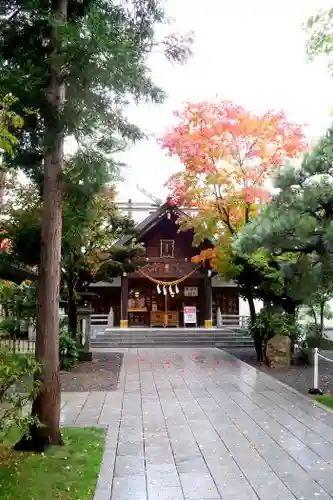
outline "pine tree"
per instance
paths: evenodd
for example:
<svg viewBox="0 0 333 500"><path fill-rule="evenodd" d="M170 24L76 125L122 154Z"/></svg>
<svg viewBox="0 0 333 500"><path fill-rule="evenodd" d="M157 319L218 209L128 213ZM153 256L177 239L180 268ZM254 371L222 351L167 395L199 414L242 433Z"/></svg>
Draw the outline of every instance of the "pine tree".
<svg viewBox="0 0 333 500"><path fill-rule="evenodd" d="M290 305L310 304L315 296L321 295L322 312L324 308L323 301L333 295L333 195L333 129L329 129L327 133L314 148L312 152L305 156L300 166L287 165L279 171L274 180L275 193L260 216L245 227L239 234L234 244L235 251L245 259L259 252L263 252L267 260L278 267L284 286L279 293L282 306L284 301ZM323 326L323 313L321 313L321 330Z"/></svg>

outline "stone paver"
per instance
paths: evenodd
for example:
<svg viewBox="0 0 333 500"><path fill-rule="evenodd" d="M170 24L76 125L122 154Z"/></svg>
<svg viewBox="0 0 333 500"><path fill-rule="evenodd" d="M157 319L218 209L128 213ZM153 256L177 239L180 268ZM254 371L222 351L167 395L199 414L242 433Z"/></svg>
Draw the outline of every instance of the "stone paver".
<svg viewBox="0 0 333 500"><path fill-rule="evenodd" d="M333 498L333 414L316 405L307 398L283 385L271 377L219 350L213 348L153 349L125 349L118 390L89 393L64 393L62 404L62 424L100 426L108 427L104 455L94 500L262 500L325 500Z"/></svg>

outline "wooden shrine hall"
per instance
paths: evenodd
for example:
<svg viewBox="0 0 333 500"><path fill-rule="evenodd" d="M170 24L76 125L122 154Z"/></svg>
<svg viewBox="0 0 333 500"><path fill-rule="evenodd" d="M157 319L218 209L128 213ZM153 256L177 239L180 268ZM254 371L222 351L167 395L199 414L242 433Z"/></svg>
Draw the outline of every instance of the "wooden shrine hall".
<svg viewBox="0 0 333 500"><path fill-rule="evenodd" d="M209 328L216 323L217 314L239 316L239 300L237 286L231 282L224 282L213 276L210 267L203 263L197 264L191 261L201 250L210 246L209 242L199 248L193 246L193 230L179 232L177 221L180 216L184 216L184 212L170 203L169 199L135 227L135 238L144 245L146 264L133 273L119 277L111 283L101 282L95 283L91 286L98 297L92 298L92 305L95 314L108 314L112 311L112 325L124 328L171 327L175 328L188 326ZM119 240L118 244L127 244L134 235Z"/></svg>

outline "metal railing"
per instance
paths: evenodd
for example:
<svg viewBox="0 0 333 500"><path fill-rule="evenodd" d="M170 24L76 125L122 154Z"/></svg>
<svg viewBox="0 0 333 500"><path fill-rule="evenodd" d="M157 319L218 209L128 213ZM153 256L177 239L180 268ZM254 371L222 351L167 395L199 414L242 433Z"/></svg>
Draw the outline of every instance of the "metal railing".
<svg viewBox="0 0 333 500"><path fill-rule="evenodd" d="M92 339L94 339L98 333L103 333L105 330L108 324L108 314L92 314L91 317L91 330L90 335Z"/></svg>
<svg viewBox="0 0 333 500"><path fill-rule="evenodd" d="M223 327L224 326L237 326L241 328L247 328L250 318L249 316L241 315L234 315L222 314L219 322L219 318L216 318L216 322L217 326Z"/></svg>
<svg viewBox="0 0 333 500"><path fill-rule="evenodd" d="M250 318L249 316L241 315L233 315L223 314L220 318L220 323L217 322L217 317L214 323L214 327L237 327L246 329L248 325ZM93 331L100 331L107 326L108 322L108 314L91 314L91 325Z"/></svg>
<svg viewBox="0 0 333 500"><path fill-rule="evenodd" d="M108 321L108 314L92 314L91 317L91 325L107 325Z"/></svg>

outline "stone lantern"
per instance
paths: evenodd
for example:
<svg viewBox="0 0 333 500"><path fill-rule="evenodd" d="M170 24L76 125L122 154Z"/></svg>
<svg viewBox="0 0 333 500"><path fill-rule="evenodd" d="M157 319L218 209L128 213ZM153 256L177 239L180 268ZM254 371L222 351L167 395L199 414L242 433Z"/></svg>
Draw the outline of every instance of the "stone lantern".
<svg viewBox="0 0 333 500"><path fill-rule="evenodd" d="M93 309L91 303L91 299L98 296L97 294L90 292L81 292L80 295L81 300L78 305L77 312L78 323L81 334L81 342L83 346L83 350L80 354L80 361L91 361L92 357L92 353L90 351L91 324L91 314L93 313Z"/></svg>

